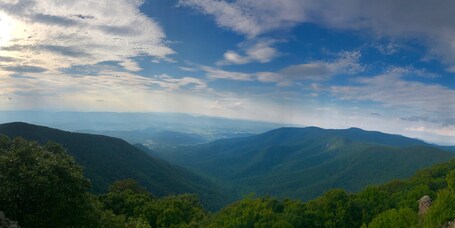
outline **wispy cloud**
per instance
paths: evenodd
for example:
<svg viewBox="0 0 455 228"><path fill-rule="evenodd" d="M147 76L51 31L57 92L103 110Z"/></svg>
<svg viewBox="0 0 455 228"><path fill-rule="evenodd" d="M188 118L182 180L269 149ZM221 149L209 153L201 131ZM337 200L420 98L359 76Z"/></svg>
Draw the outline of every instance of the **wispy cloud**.
<svg viewBox="0 0 455 228"><path fill-rule="evenodd" d="M61 69L77 65L90 65L106 61L115 61L120 63L126 70L137 71L141 69L131 58L138 56L148 56L160 59L166 59L175 52L167 46L165 33L159 24L139 11L139 7L144 2L122 0L113 2L109 1L31 1L0 1L0 26L3 34L0 43L0 55L15 60L4 63L1 67L9 70L22 66L28 66L47 70L51 72L57 72Z"/></svg>
<svg viewBox="0 0 455 228"><path fill-rule="evenodd" d="M275 49L272 45L277 41L269 39L267 40L260 40L256 42L252 45L243 43L240 46L244 53L238 53L237 51L229 50L223 54L224 59L217 62L217 65L226 65L245 64L253 62L266 63L270 62L273 59L280 55L279 51Z"/></svg>
<svg viewBox="0 0 455 228"><path fill-rule="evenodd" d="M274 83L280 86L289 86L296 82L309 81L326 81L337 75L354 75L364 71L366 67L361 64L359 60L361 56L360 52L356 51L350 52L347 51L336 54L337 58L331 61L312 61L296 65L290 65L276 72L260 72L250 73L234 72L206 66L201 66L200 69L206 72L206 76L212 79L223 79L245 81L257 81L267 83Z"/></svg>
<svg viewBox="0 0 455 228"><path fill-rule="evenodd" d="M205 14L213 16L218 26L228 29L245 36L250 39L259 36L278 30L287 29L305 22L314 23L331 28L350 30L365 30L370 31L372 35L379 37L390 37L399 39L418 38L428 45L430 51L448 64L447 70L453 71L455 64L455 20L449 20L455 13L455 1L434 2L423 0L418 0L410 2L406 0L386 1L344 0L339 1L323 0L269 0L260 2L252 0L221 1L213 0L180 0L179 5L193 8ZM393 45L379 48L385 53L392 53L397 49Z"/></svg>
<svg viewBox="0 0 455 228"><path fill-rule="evenodd" d="M251 81L255 79L255 77L253 74L238 72L233 72L220 69L212 67L206 66L201 66L200 69L201 70L205 72L207 77L211 79L226 79L230 80L247 81Z"/></svg>
<svg viewBox="0 0 455 228"><path fill-rule="evenodd" d="M357 74L364 71L366 69L359 62L361 55L357 50L352 52L342 52L338 54L338 58L330 62L326 61L314 61L312 62L289 66L277 72L263 72L257 73L258 80L264 82L274 82L282 86L287 86L297 81L327 81L336 75L349 74L347 75Z"/></svg>
<svg viewBox="0 0 455 228"><path fill-rule="evenodd" d="M422 133L428 133L436 135L444 136L449 137L455 137L455 127L453 126L447 127L431 128L423 126L418 126L416 127L411 127L405 128L406 131Z"/></svg>
<svg viewBox="0 0 455 228"><path fill-rule="evenodd" d="M120 67L121 66L126 70L134 72L141 71L142 69L137 62L130 60L126 60L124 61L119 63Z"/></svg>
<svg viewBox="0 0 455 228"><path fill-rule="evenodd" d="M365 77L354 79L358 85L340 86L331 86L331 94L343 100L376 102L385 107L393 108L397 112L407 113L409 117L401 117L400 120L414 122L418 121L432 124L447 125L448 121L452 119L455 112L455 106L452 104L455 99L455 91L443 86L435 84L425 84L420 82L405 80L402 74L394 72L387 72L387 73L372 77ZM437 123L433 119L438 119ZM433 116L429 119L427 116Z"/></svg>
<svg viewBox="0 0 455 228"><path fill-rule="evenodd" d="M291 27L298 22L304 21L305 17L305 13L301 10L304 3L303 1L275 0L269 0L266 2L260 2L252 0L229 1L199 0L179 0L179 6L185 6L194 8L206 14L214 16L217 23L220 27L226 28L247 36L247 37L252 38L267 32L279 29L286 29Z"/></svg>

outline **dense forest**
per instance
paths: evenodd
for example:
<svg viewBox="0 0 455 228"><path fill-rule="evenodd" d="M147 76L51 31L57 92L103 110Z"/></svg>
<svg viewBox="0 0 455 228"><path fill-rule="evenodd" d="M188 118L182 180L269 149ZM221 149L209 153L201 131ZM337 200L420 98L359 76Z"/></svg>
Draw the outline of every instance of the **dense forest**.
<svg viewBox="0 0 455 228"><path fill-rule="evenodd" d="M0 133L12 138L20 137L43 144L51 141L62 145L69 154L74 157L76 163L83 167L85 177L90 180L90 192L96 194L107 192L110 184L117 180L134 179L155 197L187 193L194 194L198 196L204 208L210 211L216 211L252 192L258 195L268 195L280 198L290 198L305 201L311 200L334 188L340 188L350 192L357 192L370 185L386 183L390 180L408 178L419 169L450 160L455 154L419 140L396 135L353 128L349 129L333 130L314 127L298 128L280 128L253 136L218 140L205 144L178 147L173 151L151 150L144 146L138 145L134 146L121 139L99 135L77 133L19 122L0 124ZM173 155L175 159L165 157L159 158L160 154Z"/></svg>
<svg viewBox="0 0 455 228"><path fill-rule="evenodd" d="M59 145L55 143L40 144L19 138L11 139L1 135L0 142L0 210L11 220L17 221L21 227L441 227L455 218L455 160L419 171L410 179L402 181L396 180L384 185L368 187L362 191L352 194L339 189L330 190L320 197L307 202L289 199L279 199L251 194L215 213L211 213L204 209L196 195L185 194L156 197L147 191L133 179L115 181L106 193L95 195L90 192L90 181L84 177L82 167ZM433 201L431 206L423 213L419 213L419 199L423 196L429 196Z"/></svg>
<svg viewBox="0 0 455 228"><path fill-rule="evenodd" d="M91 192L96 194L106 192L110 184L117 180L127 179L129 178L134 179L156 196L164 196L171 194L193 193L198 195L202 203L210 210L219 209L227 203L234 201L226 196L222 188L214 184L210 181L180 166L172 164L161 159L151 156L123 140L116 138L100 135L86 134L76 133L49 128L48 127L16 122L14 123L0 124L0 134L3 134L11 138L20 137L43 144L49 141L55 142L63 146L70 155L74 157L75 161L84 168L84 174L91 182Z"/></svg>
<svg viewBox="0 0 455 228"><path fill-rule="evenodd" d="M235 138L217 140L206 144L178 147L173 150L158 150L154 153L175 164L183 166L192 170L199 174L208 175L228 186L234 186L241 196L255 191L258 195L271 195L279 197L289 197L306 201L311 200L334 188L341 188L351 192L357 192L370 185L386 183L391 180L409 178L418 170L454 158L455 154L439 147L417 139L374 131L366 131L358 128L342 129L324 129L316 127L293 128L289 127L276 129L249 137Z"/></svg>

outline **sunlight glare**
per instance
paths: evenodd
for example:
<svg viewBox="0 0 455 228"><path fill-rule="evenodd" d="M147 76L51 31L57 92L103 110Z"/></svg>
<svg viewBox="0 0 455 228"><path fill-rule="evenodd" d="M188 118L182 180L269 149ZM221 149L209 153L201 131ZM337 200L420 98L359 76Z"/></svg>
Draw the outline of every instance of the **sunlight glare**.
<svg viewBox="0 0 455 228"><path fill-rule="evenodd" d="M0 13L0 47L6 46L8 42L12 39L12 32L14 28L14 21L8 16L6 14Z"/></svg>

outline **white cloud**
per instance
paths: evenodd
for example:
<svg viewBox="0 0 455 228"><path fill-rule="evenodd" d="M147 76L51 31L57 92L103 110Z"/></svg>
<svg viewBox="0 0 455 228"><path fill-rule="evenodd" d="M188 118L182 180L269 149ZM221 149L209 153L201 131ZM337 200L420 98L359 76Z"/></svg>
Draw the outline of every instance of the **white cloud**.
<svg viewBox="0 0 455 228"><path fill-rule="evenodd" d="M438 78L441 76L440 75L435 73L429 72L423 69L419 69L411 66L403 66L399 67L393 66L394 67L390 67L384 71L388 74L400 75L414 77L418 77L430 79Z"/></svg>
<svg viewBox="0 0 455 228"><path fill-rule="evenodd" d="M123 68L129 71L135 72L139 71L143 70L142 69L137 62L130 60L126 60L124 61L119 63Z"/></svg>
<svg viewBox="0 0 455 228"><path fill-rule="evenodd" d="M0 90L6 96L11 97L16 101L5 106L0 105L0 109L14 109L13 104L19 105L24 109L45 108L51 108L57 106L74 105L76 107L85 103L90 103L99 99L112 102L124 108L126 104L120 104L123 102L130 103L125 100L124 94L140 93L144 94L165 93L182 93L182 91L191 92L197 91L202 94L211 92L205 81L196 78L188 77L177 78L166 75L142 76L126 72L122 72L106 69L100 71L95 75L85 75L74 77L58 73L26 73L20 76L6 76L0 77ZM79 97L83 97L83 100L69 104L65 103L44 104L36 100L48 100L54 97L66 97L70 96ZM144 102L148 102L148 98L144 98Z"/></svg>
<svg viewBox="0 0 455 228"><path fill-rule="evenodd" d="M384 45L382 44L375 44L371 46L375 48L379 51L379 52L385 55L392 55L399 51L400 47L398 44L394 43L389 43Z"/></svg>
<svg viewBox="0 0 455 228"><path fill-rule="evenodd" d="M267 72L245 73L227 71L211 67L203 66L202 65L201 70L205 71L208 77L214 79L224 79L246 81L256 80L262 82L271 83L275 83L279 86L291 86L294 82L305 81L325 81L329 80L336 75L353 75L364 71L365 67L358 62L361 56L360 52L356 51L349 52L345 52L341 52L337 54L337 58L332 61L313 61L297 65L291 65L276 72Z"/></svg>
<svg viewBox="0 0 455 228"><path fill-rule="evenodd" d="M186 67L182 66L178 68L180 69L180 70L188 72L197 72L198 70L194 68L190 67Z"/></svg>
<svg viewBox="0 0 455 228"><path fill-rule="evenodd" d="M405 113L402 115L413 115L430 116L441 121L440 125L445 124L446 120L452 119L455 112L455 106L452 104L455 99L455 91L443 86L435 84L425 84L420 82L404 80L403 75L395 70L384 74L373 77L356 78L355 82L359 85L341 86L332 86L331 91L334 96L344 100L377 102L383 106L392 108L396 111ZM432 123L435 121L426 121Z"/></svg>
<svg viewBox="0 0 455 228"><path fill-rule="evenodd" d="M207 83L203 81L203 80L191 77L176 78L166 75L160 75L158 78L161 80L160 85L165 88L167 88L172 90L187 86L191 86L196 90L201 90L208 89Z"/></svg>
<svg viewBox="0 0 455 228"><path fill-rule="evenodd" d="M454 126L450 127L436 128L437 129L432 128L428 128L424 126L420 126L416 127L413 127L405 128L406 131L416 132L420 132L433 134L438 135L451 137L455 137L455 128Z"/></svg>
<svg viewBox="0 0 455 228"><path fill-rule="evenodd" d="M249 73L235 72L227 71L220 69L207 66L201 66L200 69L205 72L207 77L211 79L225 79L243 81L250 81L254 80L254 75L248 74Z"/></svg>
<svg viewBox="0 0 455 228"><path fill-rule="evenodd" d="M212 105L211 105L208 107L212 110L219 111L237 111L243 109L245 109L248 105L248 103L244 100L246 99L231 99L218 100L214 101Z"/></svg>
<svg viewBox="0 0 455 228"><path fill-rule="evenodd" d="M330 79L333 75L337 73L341 73L342 72L337 72L335 68L331 69L331 63L324 62L320 61L316 61L314 62L307 63L296 65L292 65L285 68L281 70L277 73L277 82L282 81L310 80L313 81L324 81Z"/></svg>
<svg viewBox="0 0 455 228"><path fill-rule="evenodd" d="M179 0L180 5L194 8L205 14L212 15L219 26L226 28L250 38L256 37L269 32L293 27L301 23L314 23L331 28L350 30L366 30L379 37L390 37L400 39L416 38L426 43L429 47L430 52L443 59L448 65L448 70L455 68L455 20L451 20L455 12L455 1L437 1L417 0L413 1L401 0L368 1L362 0L342 0L338 1L326 0L267 0L261 1L249 0L220 1L216 0ZM391 46L382 50L390 54L395 51L395 47Z"/></svg>
<svg viewBox="0 0 455 228"><path fill-rule="evenodd" d="M42 68L54 73L63 68L67 68L74 65L90 65L105 61L117 61L127 70L136 71L141 69L131 58L139 56L149 56L155 58L167 59L174 51L167 46L165 41L166 37L163 30L159 24L140 12L139 8L143 1L136 1L120 0L115 2L102 0L78 1L59 1L55 0L43 1L0 1L0 28L2 35L0 42L0 56L14 59L15 60L3 63L1 67L32 66Z"/></svg>
<svg viewBox="0 0 455 228"><path fill-rule="evenodd" d="M236 52L231 50L230 50L224 53L224 60L221 61L217 63L217 65L221 65L238 64L245 64L250 62L250 59L246 56L242 56Z"/></svg>
<svg viewBox="0 0 455 228"><path fill-rule="evenodd" d="M272 40L262 40L257 42L253 45L240 45L242 46L247 46L241 48L245 49L243 55L235 51L229 50L224 54L224 59L217 62L217 65L245 64L253 62L265 63L269 62L280 54L276 49L270 46L276 41Z"/></svg>
<svg viewBox="0 0 455 228"><path fill-rule="evenodd" d="M302 10L303 1L275 0L269 0L265 2L251 0L225 1L203 0L180 0L178 5L195 8L206 14L214 16L216 21L219 26L229 29L252 38L269 31L280 29L290 28L295 24L304 20L306 15Z"/></svg>

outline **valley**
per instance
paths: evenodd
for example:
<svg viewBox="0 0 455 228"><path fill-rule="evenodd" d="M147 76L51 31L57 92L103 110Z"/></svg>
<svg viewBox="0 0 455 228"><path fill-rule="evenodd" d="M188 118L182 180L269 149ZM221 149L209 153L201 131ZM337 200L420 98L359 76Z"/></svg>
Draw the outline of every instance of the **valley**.
<svg viewBox="0 0 455 228"><path fill-rule="evenodd" d="M301 128L281 128L252 136L216 140L208 143L167 147L161 151L154 151L140 144L134 146L120 139L99 135L75 133L20 122L0 124L0 134L17 139L11 140L0 135L0 170L4 171L3 179L8 184L0 188L0 202L23 201L22 197L14 198L13 187L25 185L16 179L8 179L17 174L30 179L28 184L38 183L33 193L27 192L27 188L22 188L19 194L65 194L72 200L80 200L78 206L71 209L80 219L62 216L58 213L48 217L51 221L41 215L44 205L57 206L50 195L48 201L36 201L37 209L25 208L22 212L12 207L4 207L7 213L22 224L87 224L100 226L121 227L125 224L146 224L161 227L180 226L215 227L251 227L255 226L302 227L375 227L384 225L432 227L450 222L454 199L455 168L454 153L416 139L353 128L340 130L334 130L311 127ZM418 207L417 200L424 195L436 199L425 215L417 214ZM71 176L81 180L78 192L66 190L65 185L70 184L66 172L81 172L87 179L79 175ZM50 188L42 187L53 183L41 178L54 178L63 186ZM27 169L16 169L6 164L12 161ZM34 214L42 217L21 217L23 213ZM41 176L37 180L30 172L39 172ZM71 155L81 167L72 162ZM58 164L51 159L62 159ZM28 162L34 158L38 162ZM65 204L57 204L64 209ZM41 148L36 142L45 145Z"/></svg>

